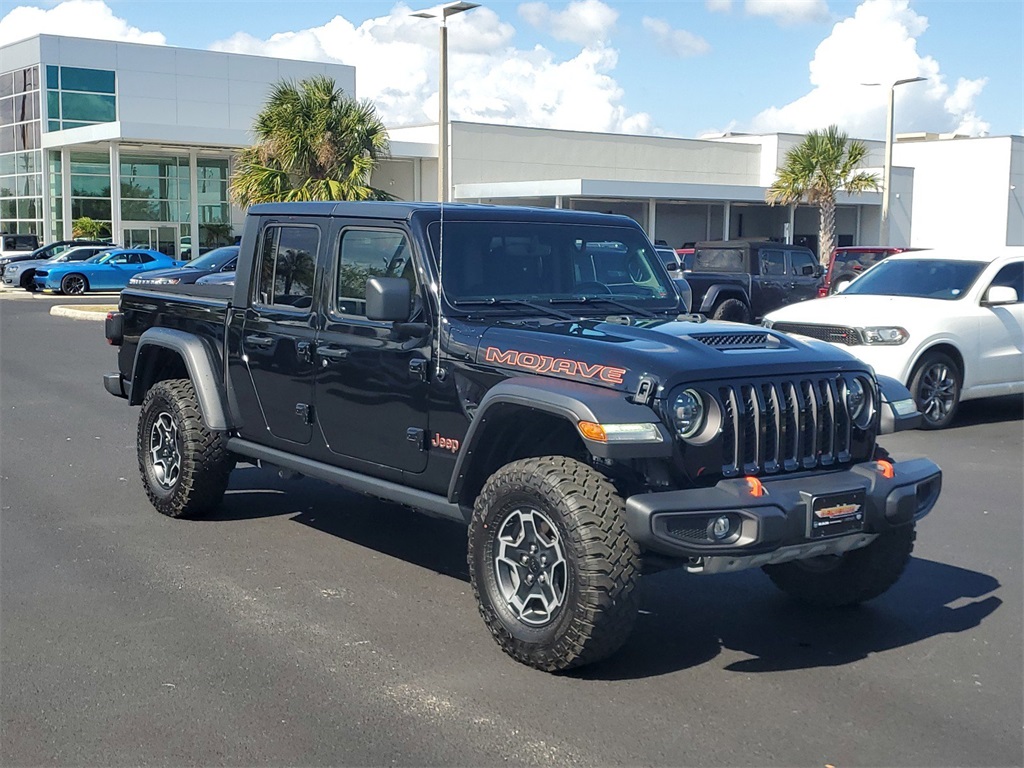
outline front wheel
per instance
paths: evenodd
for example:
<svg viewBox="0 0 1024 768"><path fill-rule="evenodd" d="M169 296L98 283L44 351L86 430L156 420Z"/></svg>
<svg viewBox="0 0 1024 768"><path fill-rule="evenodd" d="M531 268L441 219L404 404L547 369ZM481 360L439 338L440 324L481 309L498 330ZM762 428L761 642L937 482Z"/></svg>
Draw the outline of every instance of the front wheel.
<svg viewBox="0 0 1024 768"><path fill-rule="evenodd" d="M77 274L69 274L62 279L60 286L61 292L67 295L80 295L85 293L88 289L88 284L86 279L83 275Z"/></svg>
<svg viewBox="0 0 1024 768"><path fill-rule="evenodd" d="M956 363L947 355L940 352L929 352L918 363L911 378L909 388L923 417L921 425L922 429L930 430L946 428L953 421L959 404L962 384L962 373Z"/></svg>
<svg viewBox="0 0 1024 768"><path fill-rule="evenodd" d="M468 561L473 589L485 622L502 650L520 662L545 671L559 671L592 663L612 655L627 639L635 622L640 561L638 547L625 530L623 501L605 477L584 464L564 456L521 459L505 466L489 478L475 504L469 531Z"/></svg>
<svg viewBox="0 0 1024 768"><path fill-rule="evenodd" d="M868 546L839 555L827 555L765 566L763 570L777 587L795 599L820 607L838 607L858 604L881 595L898 581L910 559L916 535L915 525L912 523L880 534Z"/></svg>
<svg viewBox="0 0 1024 768"><path fill-rule="evenodd" d="M158 382L148 391L142 405L137 435L137 451L139 468L146 494L157 511L170 517L197 517L214 509L222 500L235 459L227 449L223 433L208 429L203 423L197 396L193 384L186 378Z"/></svg>

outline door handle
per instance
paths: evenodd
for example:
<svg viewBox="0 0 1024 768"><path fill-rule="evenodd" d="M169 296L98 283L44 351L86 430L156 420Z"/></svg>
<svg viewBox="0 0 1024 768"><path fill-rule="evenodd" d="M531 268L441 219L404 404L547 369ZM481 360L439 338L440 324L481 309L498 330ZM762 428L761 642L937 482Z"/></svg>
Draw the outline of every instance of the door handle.
<svg viewBox="0 0 1024 768"><path fill-rule="evenodd" d="M252 346L263 348L270 348L274 343L274 339L270 337L266 337L253 335L245 336L245 341Z"/></svg>
<svg viewBox="0 0 1024 768"><path fill-rule="evenodd" d="M343 360L347 358L349 350L332 347L318 347L315 352L324 359L331 360Z"/></svg>

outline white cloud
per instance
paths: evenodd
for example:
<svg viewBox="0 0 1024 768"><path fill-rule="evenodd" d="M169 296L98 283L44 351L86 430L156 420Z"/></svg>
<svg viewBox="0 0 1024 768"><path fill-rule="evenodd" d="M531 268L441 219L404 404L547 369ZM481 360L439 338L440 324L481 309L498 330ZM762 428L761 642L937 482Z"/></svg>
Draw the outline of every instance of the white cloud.
<svg viewBox="0 0 1024 768"><path fill-rule="evenodd" d="M852 135L867 138L884 138L888 85L900 79L925 76L927 82L902 85L895 89L895 132L929 131L937 132L960 131L979 136L987 133L990 126L976 114L975 102L986 82L985 78L974 80L960 79L953 90L949 87L937 61L917 51L917 39L927 30L928 20L911 9L908 0L865 0L851 17L837 23L829 36L819 44L809 68L812 91L788 104L768 109L755 116L744 129L760 132L786 131L803 132L835 123ZM866 87L862 83L881 83L882 87Z"/></svg>
<svg viewBox="0 0 1024 768"><path fill-rule="evenodd" d="M41 33L59 35L160 45L166 45L166 37L160 32L146 32L130 25L124 20L115 16L103 0L67 0L49 9L26 6L16 7L0 19L0 45L18 41Z"/></svg>
<svg viewBox="0 0 1024 768"><path fill-rule="evenodd" d="M591 46L603 43L608 40L618 18L618 12L599 0L574 0L561 12L554 11L544 2L528 2L519 6L519 15L534 27L548 31L556 39L573 42L585 46Z"/></svg>
<svg viewBox="0 0 1024 768"><path fill-rule="evenodd" d="M731 12L732 8L732 0L706 0L705 4L708 11L714 13L718 12L725 13Z"/></svg>
<svg viewBox="0 0 1024 768"><path fill-rule="evenodd" d="M580 130L651 133L651 117L645 113L630 113L622 104L624 94L611 74L617 65L617 51L599 44L587 45L573 58L560 59L541 46L526 51L512 46L515 29L486 6L449 18L449 108L452 119ZM411 17L409 7L399 4L388 16L368 20L357 26L338 15L322 27L276 34L264 41L242 33L214 44L214 49L290 58L320 60L357 66L357 96L372 99L386 124L394 126L434 122L437 118L437 22Z"/></svg>
<svg viewBox="0 0 1024 768"><path fill-rule="evenodd" d="M747 15L769 17L784 25L788 25L807 22L826 21L829 17L829 9L825 0L746 0L744 7Z"/></svg>
<svg viewBox="0 0 1024 768"><path fill-rule="evenodd" d="M701 37L682 29L674 29L664 20L647 17L643 17L642 22L644 28L652 37L661 49L674 56L682 58L706 53L710 50L710 46L706 40Z"/></svg>

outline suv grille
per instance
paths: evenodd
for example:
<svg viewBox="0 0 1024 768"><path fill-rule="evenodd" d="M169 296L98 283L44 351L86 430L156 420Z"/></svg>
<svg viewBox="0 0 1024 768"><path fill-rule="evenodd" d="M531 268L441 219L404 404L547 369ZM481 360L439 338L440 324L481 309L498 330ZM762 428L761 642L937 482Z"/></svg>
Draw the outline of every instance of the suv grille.
<svg viewBox="0 0 1024 768"><path fill-rule="evenodd" d="M852 425L846 406L847 384L841 376L761 382L745 382L719 386L716 392L722 411L722 476L729 477L833 466L850 461L853 444Z"/></svg>
<svg viewBox="0 0 1024 768"><path fill-rule="evenodd" d="M785 333L798 334L832 343L844 344L849 346L858 345L862 343L858 330L850 327L780 322L772 325L772 329Z"/></svg>

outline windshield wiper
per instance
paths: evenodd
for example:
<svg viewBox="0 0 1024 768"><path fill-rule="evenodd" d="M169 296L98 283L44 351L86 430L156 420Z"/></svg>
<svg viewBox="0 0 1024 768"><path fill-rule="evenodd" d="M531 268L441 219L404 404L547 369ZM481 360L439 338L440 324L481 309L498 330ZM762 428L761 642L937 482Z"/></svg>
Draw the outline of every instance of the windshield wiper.
<svg viewBox="0 0 1024 768"><path fill-rule="evenodd" d="M551 304L588 304L594 302L602 302L612 304L628 311L628 312L650 318L654 318L658 316L649 310L638 307L611 297L603 296L579 296L570 298L558 299L551 299Z"/></svg>
<svg viewBox="0 0 1024 768"><path fill-rule="evenodd" d="M461 300L451 300L451 304L457 307L482 306L524 306L535 310L541 313L556 317L560 319L572 320L573 316L567 313L539 304L524 299L512 298L502 298L493 297L485 299Z"/></svg>

